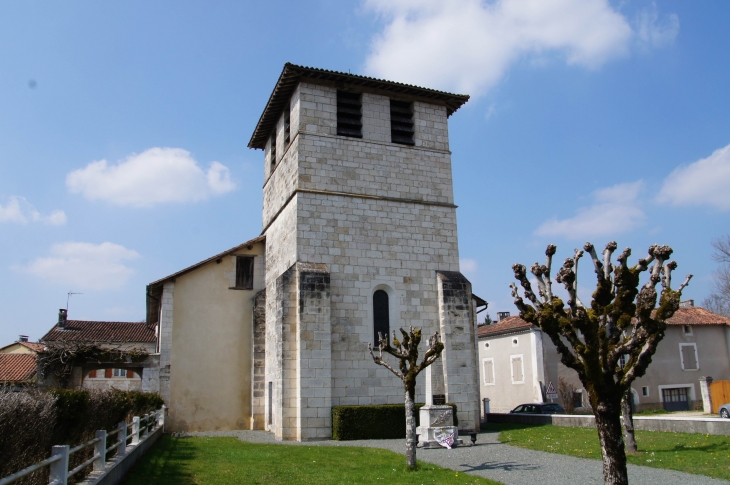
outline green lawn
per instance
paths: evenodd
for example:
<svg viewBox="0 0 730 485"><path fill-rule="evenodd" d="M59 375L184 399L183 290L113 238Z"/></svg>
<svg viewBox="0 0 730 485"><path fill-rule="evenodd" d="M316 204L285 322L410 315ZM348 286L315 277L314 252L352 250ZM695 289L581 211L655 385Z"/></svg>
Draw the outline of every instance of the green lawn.
<svg viewBox="0 0 730 485"><path fill-rule="evenodd" d="M304 446L244 443L235 438L218 437L214 438L179 438L165 435L140 461L130 473L124 485L153 485L262 484L270 485L283 484L289 485L306 484L418 484L499 484L493 481L419 462L420 469L414 473L407 470L404 456L386 450L354 447Z"/></svg>
<svg viewBox="0 0 730 485"><path fill-rule="evenodd" d="M639 453L627 456L628 462L633 464L661 468L665 468L730 480L730 437L725 436L663 432L636 431L636 437ZM500 431L500 442L525 448L586 458L601 459L601 453L596 429L564 427L548 425L535 426L514 424L491 424L482 429Z"/></svg>

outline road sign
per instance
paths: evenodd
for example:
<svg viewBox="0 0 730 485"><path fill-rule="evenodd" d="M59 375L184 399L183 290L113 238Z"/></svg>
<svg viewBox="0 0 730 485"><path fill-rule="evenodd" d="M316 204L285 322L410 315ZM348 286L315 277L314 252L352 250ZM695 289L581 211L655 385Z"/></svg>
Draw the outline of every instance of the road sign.
<svg viewBox="0 0 730 485"><path fill-rule="evenodd" d="M548 399L555 399L559 396L558 395L552 382L549 382L549 384L546 393Z"/></svg>

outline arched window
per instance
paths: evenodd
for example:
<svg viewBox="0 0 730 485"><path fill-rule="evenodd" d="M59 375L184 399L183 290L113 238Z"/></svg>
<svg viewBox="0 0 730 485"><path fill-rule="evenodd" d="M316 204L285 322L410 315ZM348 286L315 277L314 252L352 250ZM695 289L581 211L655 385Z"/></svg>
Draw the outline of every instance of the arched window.
<svg viewBox="0 0 730 485"><path fill-rule="evenodd" d="M373 295L373 311L374 345L379 344L379 333L381 333L385 336L388 336L389 332L389 298L387 292L383 290L376 290Z"/></svg>

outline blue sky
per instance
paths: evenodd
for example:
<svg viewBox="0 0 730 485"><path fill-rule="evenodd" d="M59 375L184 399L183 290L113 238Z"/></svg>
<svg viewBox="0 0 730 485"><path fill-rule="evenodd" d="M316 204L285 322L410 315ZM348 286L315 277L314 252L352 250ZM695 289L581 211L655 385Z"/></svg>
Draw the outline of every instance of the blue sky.
<svg viewBox="0 0 730 485"><path fill-rule="evenodd" d="M0 346L22 334L38 339L50 328L71 290L70 318L133 321L143 319L146 284L258 235L261 229L262 152L248 150L246 144L285 62L375 76L471 95L472 99L449 120L462 267L475 292L490 302L490 312L515 310L508 292L513 262L534 263L549 242L557 244L559 262L588 239L601 249L609 239L634 249L634 262L653 242L673 246L679 275L696 274L684 297L701 301L712 289L711 240L730 232L730 61L727 2L563 0L435 1L398 0L302 2L3 2L0 7ZM589 271L580 278L585 292L591 287Z"/></svg>

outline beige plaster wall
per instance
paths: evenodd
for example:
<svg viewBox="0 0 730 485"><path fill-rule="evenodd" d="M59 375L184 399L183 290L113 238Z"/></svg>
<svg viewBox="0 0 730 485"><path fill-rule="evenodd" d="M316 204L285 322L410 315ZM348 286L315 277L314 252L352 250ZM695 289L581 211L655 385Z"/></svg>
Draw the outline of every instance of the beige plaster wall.
<svg viewBox="0 0 730 485"><path fill-rule="evenodd" d="M32 354L36 353L24 346L17 343L11 344L7 346L0 349L0 354Z"/></svg>
<svg viewBox="0 0 730 485"><path fill-rule="evenodd" d="M254 290L228 289L235 284L235 254L223 257L220 263L212 262L176 279L174 290L172 338L170 369L169 430L176 431L251 429L252 335L252 311L254 294L264 287L264 246L260 242L250 250L240 250L237 255L254 255Z"/></svg>

